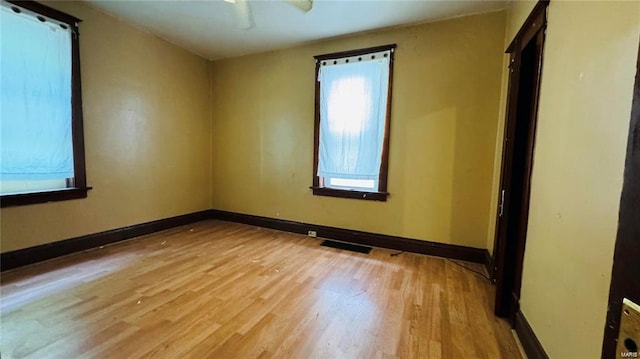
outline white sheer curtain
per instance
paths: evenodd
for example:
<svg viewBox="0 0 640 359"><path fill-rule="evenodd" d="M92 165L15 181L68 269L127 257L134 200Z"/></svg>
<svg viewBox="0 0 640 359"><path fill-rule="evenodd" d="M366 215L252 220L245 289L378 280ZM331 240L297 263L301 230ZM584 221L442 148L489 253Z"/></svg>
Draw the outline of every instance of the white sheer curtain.
<svg viewBox="0 0 640 359"><path fill-rule="evenodd" d="M17 14L3 5L1 9L0 86L1 106L0 113L0 179L14 180L59 179L73 177L73 157L71 123L71 37L70 30L61 28L56 22L40 22L31 14Z"/></svg>
<svg viewBox="0 0 640 359"><path fill-rule="evenodd" d="M378 180L381 162L386 115L389 72L389 57L379 56L377 59L326 66L321 66L318 77L320 84L320 130L319 141L318 176L328 178L341 178Z"/></svg>

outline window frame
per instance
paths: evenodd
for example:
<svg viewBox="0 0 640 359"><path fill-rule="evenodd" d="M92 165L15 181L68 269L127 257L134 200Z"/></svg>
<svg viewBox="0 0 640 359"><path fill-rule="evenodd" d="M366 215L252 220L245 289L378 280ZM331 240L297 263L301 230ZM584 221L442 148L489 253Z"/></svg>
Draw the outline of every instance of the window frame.
<svg viewBox="0 0 640 359"><path fill-rule="evenodd" d="M71 112L72 142L74 161L74 173L73 184L65 188L43 191L0 195L0 207L15 206L83 198L87 198L87 193L91 188L86 185L86 170L84 144L80 66L79 37L78 24L81 20L65 13L33 1L23 1L7 0L11 7L15 6L64 23L68 25L72 33L71 40L71 64L72 68L71 79Z"/></svg>
<svg viewBox="0 0 640 359"><path fill-rule="evenodd" d="M315 82L314 145L313 176L313 183L311 187L313 195L381 201L386 201L388 196L387 188L389 153L390 124L393 82L394 55L397 44L386 45L332 53L314 56L316 64L314 82ZM319 69L323 61L332 60L348 57L365 55L383 51L390 51L389 72L389 78L387 90L387 101L385 121L385 132L383 140L382 156L378 180L378 191L370 191L339 189L324 186L323 179L317 175L318 167L320 127L320 84L318 80Z"/></svg>

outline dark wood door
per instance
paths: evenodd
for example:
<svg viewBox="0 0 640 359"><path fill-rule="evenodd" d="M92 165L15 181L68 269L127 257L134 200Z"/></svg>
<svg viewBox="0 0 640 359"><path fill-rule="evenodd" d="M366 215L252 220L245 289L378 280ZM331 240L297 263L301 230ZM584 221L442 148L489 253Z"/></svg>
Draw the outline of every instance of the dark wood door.
<svg viewBox="0 0 640 359"><path fill-rule="evenodd" d="M607 318L604 334L602 358L615 358L623 356L616 348L620 322L623 297L640 305L640 49L639 51L634 90L629 133L628 137L623 186L620 204L619 220L612 272ZM623 350L632 351L634 343L629 343ZM635 346L640 346L635 337Z"/></svg>
<svg viewBox="0 0 640 359"><path fill-rule="evenodd" d="M507 50L510 55L510 73L504 141L496 232L496 239L494 243L494 279L496 286L495 306L494 310L496 315L511 318L512 323L519 305L521 280L529 207L530 181L533 164L533 152L534 148L539 94L546 24L546 15L547 1L540 1L533 10Z"/></svg>

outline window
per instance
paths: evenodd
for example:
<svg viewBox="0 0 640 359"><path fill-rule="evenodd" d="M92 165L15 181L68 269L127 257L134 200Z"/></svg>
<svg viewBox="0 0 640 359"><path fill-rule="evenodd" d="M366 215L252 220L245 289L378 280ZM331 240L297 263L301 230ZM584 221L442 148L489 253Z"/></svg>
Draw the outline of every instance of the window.
<svg viewBox="0 0 640 359"><path fill-rule="evenodd" d="M0 12L1 19L0 58L1 73L0 98L0 203L1 207L86 197L87 191L85 172L78 39L78 19L40 4L29 1L2 1Z"/></svg>
<svg viewBox="0 0 640 359"><path fill-rule="evenodd" d="M371 48L316 56L315 146L314 151L313 194L318 195L385 201L387 197L387 179L392 81L393 77L393 57L396 44Z"/></svg>

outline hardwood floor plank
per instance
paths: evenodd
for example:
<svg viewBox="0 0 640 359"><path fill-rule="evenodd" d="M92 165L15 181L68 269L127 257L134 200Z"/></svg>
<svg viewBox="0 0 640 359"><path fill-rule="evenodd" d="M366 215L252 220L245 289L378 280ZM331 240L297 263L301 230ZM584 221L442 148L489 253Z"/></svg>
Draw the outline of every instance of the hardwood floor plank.
<svg viewBox="0 0 640 359"><path fill-rule="evenodd" d="M506 322L493 316L491 311L493 288L487 280L441 258L374 248L369 255L320 246L320 239L239 224L209 220L2 273L0 280L0 349L3 358L353 358L520 358L519 352ZM476 270L475 264L463 263Z"/></svg>

